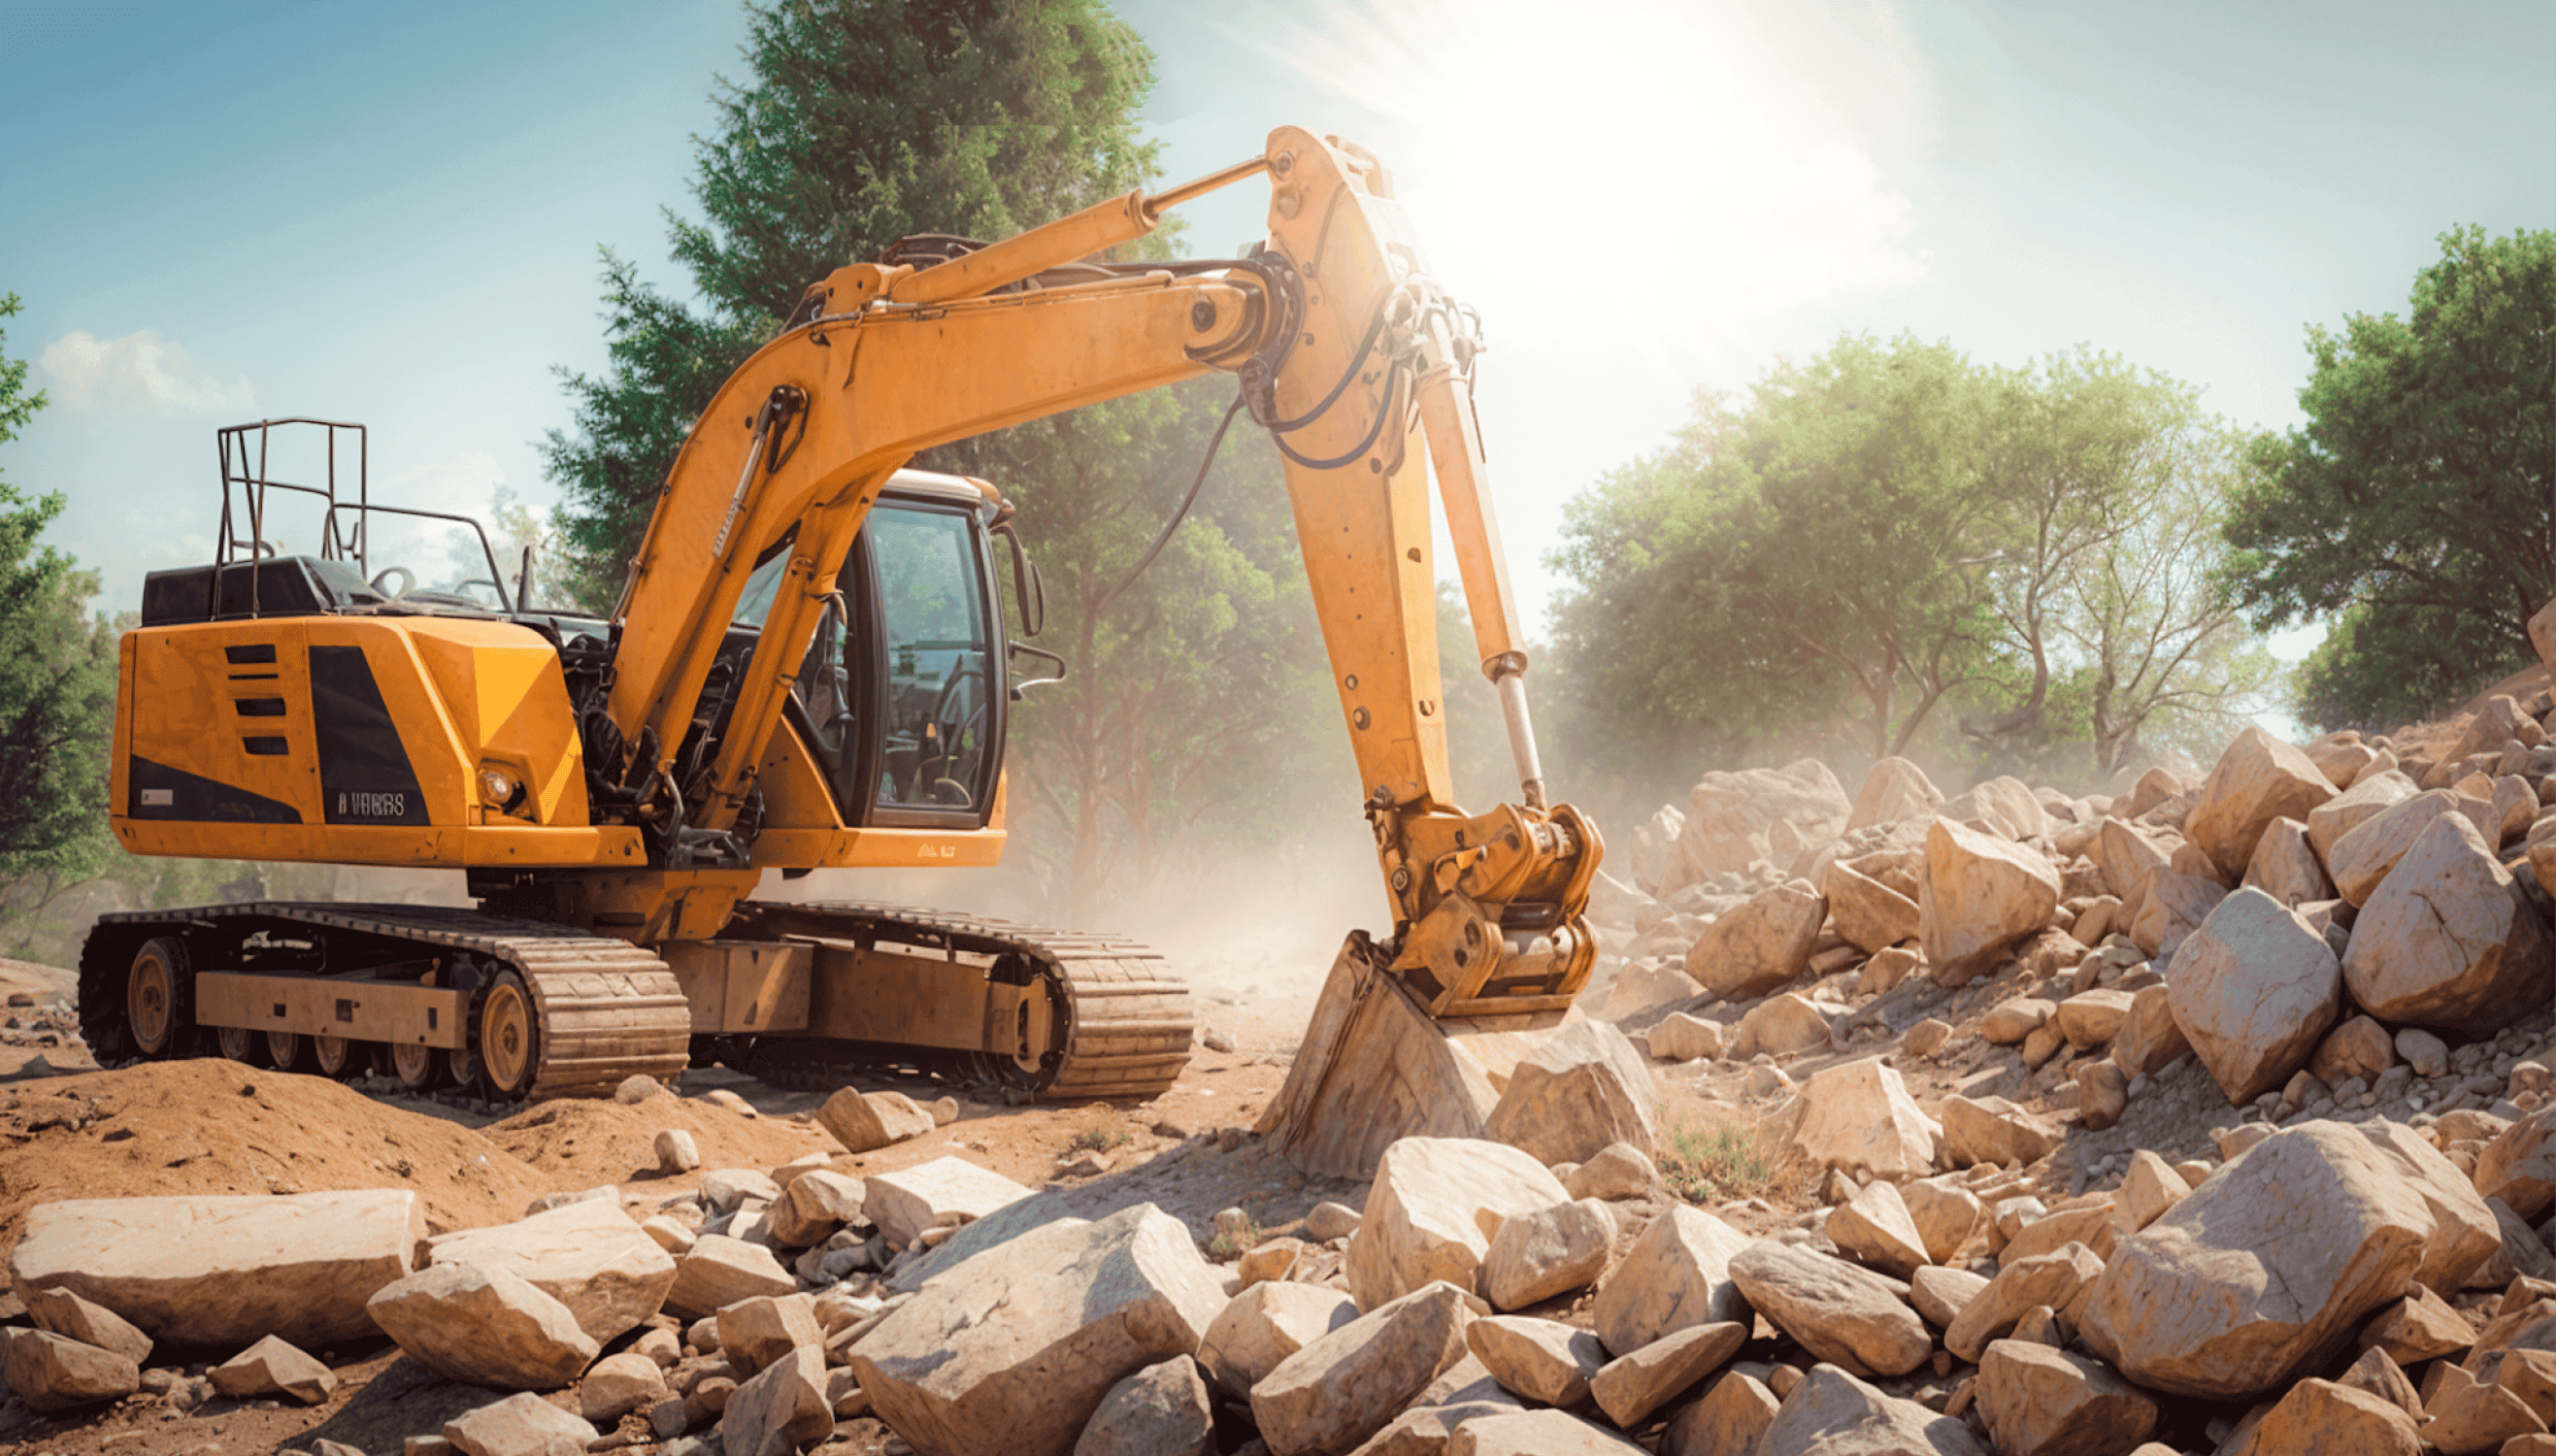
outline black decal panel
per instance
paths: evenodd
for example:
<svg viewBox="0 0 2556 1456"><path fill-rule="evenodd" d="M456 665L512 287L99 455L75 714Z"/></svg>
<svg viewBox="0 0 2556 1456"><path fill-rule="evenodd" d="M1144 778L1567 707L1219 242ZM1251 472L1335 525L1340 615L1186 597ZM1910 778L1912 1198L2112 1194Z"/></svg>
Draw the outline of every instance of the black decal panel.
<svg viewBox="0 0 2556 1456"><path fill-rule="evenodd" d="M333 824L426 824L430 822L422 790L361 647L316 646L309 650L314 724L318 741L324 821Z"/></svg>
<svg viewBox="0 0 2556 1456"><path fill-rule="evenodd" d="M300 811L293 805L135 756L128 760L128 818L159 820L296 824L304 822Z"/></svg>

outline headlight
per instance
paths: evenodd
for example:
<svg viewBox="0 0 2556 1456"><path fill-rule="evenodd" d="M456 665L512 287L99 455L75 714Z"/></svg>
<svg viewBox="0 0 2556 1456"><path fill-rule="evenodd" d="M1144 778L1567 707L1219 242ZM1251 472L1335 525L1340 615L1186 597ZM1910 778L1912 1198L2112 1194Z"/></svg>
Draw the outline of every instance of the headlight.
<svg viewBox="0 0 2556 1456"><path fill-rule="evenodd" d="M494 807L504 808L512 804L520 793L522 786L513 776L499 769L483 767L478 776L478 784L485 802Z"/></svg>

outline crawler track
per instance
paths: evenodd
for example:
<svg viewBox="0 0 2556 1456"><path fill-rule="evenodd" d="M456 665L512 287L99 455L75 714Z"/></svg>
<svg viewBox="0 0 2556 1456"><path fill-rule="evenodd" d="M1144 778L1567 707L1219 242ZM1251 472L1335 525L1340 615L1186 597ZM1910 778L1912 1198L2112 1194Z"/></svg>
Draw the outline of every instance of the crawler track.
<svg viewBox="0 0 2556 1456"><path fill-rule="evenodd" d="M1169 1089L1190 1058L1194 1028L1189 988L1175 977L1162 957L1132 941L1097 933L1042 930L996 919L853 902L789 903L753 902L739 908L775 933L872 939L889 943L1024 959L1058 992L1067 1031L1062 1055L1030 1079L1026 1089L1043 1101L1151 1098Z"/></svg>
<svg viewBox="0 0 2556 1456"><path fill-rule="evenodd" d="M241 918L353 932L371 942L465 952L518 970L539 1012L535 1074L525 1094L529 1099L609 1094L621 1080L638 1072L669 1079L689 1063L689 1008L673 973L658 956L629 942L537 921L491 916L468 910L423 906L253 902L247 904L103 914L82 958L79 1004L83 1034L105 1065L134 1060L105 1049L123 1046L124 969L133 948L147 937L215 929L218 921Z"/></svg>
<svg viewBox="0 0 2556 1456"><path fill-rule="evenodd" d="M136 948L154 935L233 943L252 928L307 926L349 933L379 965L402 959L404 948L465 954L521 973L537 1009L536 1069L526 1097L604 1096L635 1072L669 1079L690 1061L691 1014L675 975L656 954L629 942L544 922L441 906L258 903L104 914L82 955L79 1000L82 1031L103 1066L136 1061L126 1032L126 972ZM737 930L843 938L1006 958L1053 988L1064 1031L1064 1045L1034 1071L987 1055L973 1057L973 1069L1042 1100L1147 1099L1169 1089L1189 1059L1194 1026L1189 992L1158 955L1132 942L1102 934L1039 930L994 919L856 903L752 903L741 907ZM799 1041L803 1076L834 1064L836 1043ZM843 1061L873 1054L845 1046Z"/></svg>

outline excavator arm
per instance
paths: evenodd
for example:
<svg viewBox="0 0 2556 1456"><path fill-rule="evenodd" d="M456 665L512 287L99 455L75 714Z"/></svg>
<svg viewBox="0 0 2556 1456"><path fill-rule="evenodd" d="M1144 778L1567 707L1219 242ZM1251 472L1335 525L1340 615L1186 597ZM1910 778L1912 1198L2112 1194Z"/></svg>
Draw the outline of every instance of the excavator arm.
<svg viewBox="0 0 2556 1456"><path fill-rule="evenodd" d="M1161 194L1133 193L930 267L853 263L812 288L787 328L729 378L695 426L667 481L617 610L608 696L584 723L589 766L624 790L668 868L735 866L785 697L836 587L835 571L890 474L921 449L1214 371L1237 375L1245 404L1281 448L1300 542L1397 923L1392 970L1437 1017L1567 1006L1596 957L1583 916L1602 847L1595 828L1569 805L1548 805L1528 715L1521 651L1471 395L1473 319L1436 285L1381 165L1353 145L1282 127L1259 157ZM1454 804L1438 660L1428 480L1436 477L1486 675L1496 686L1520 778L1522 802L1470 817ZM1263 172L1272 183L1269 242L1250 258L1224 264L1089 265L1084 261L1149 234L1172 204ZM750 659L706 714L703 694L748 572L782 550L788 563Z"/></svg>

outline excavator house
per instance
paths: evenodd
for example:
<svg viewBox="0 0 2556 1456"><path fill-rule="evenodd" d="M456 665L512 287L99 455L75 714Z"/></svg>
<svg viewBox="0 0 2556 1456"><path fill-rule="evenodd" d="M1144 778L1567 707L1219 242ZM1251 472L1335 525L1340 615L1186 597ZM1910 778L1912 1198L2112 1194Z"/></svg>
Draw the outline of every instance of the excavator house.
<svg viewBox="0 0 2556 1456"><path fill-rule="evenodd" d="M136 854L464 870L476 908L262 902L105 915L82 950L78 1015L101 1064L211 1053L335 1076L382 1069L414 1089L459 1084L495 1100L604 1094L635 1072L667 1077L699 1058L803 1074L884 1057L997 1084L1015 1098L1147 1098L1172 1084L1191 1049L1189 994L1159 956L1126 941L894 906L753 899L767 872L993 865L1005 842L1004 749L1012 703L1066 666L1034 648L1043 594L999 485L905 468L919 450L1102 400L1221 371L1277 443L1394 921L1387 937L1349 936L1361 995L1383 985L1429 1023L1557 1016L1587 980L1597 952L1583 917L1602 844L1583 815L1545 800L1471 390L1474 320L1434 283L1381 164L1351 144L1284 127L1260 156L1162 194L1130 193L999 243L919 238L815 283L781 332L729 377L682 446L609 618L536 606L531 559L502 564L477 534L486 575L439 591L372 557L375 527L395 517L478 533L475 522L370 500L359 425L274 421L221 430L222 511L214 562L149 576L139 628L122 640L110 823ZM1454 805L1436 644L1429 481L1434 476L1518 768L1522 801L1472 816ZM1245 258L1153 263L1094 261L1150 232L1178 201L1264 173L1272 188L1268 241ZM298 433L324 471L288 483L268 468L276 442ZM293 511L320 550L286 555L268 544Z"/></svg>

